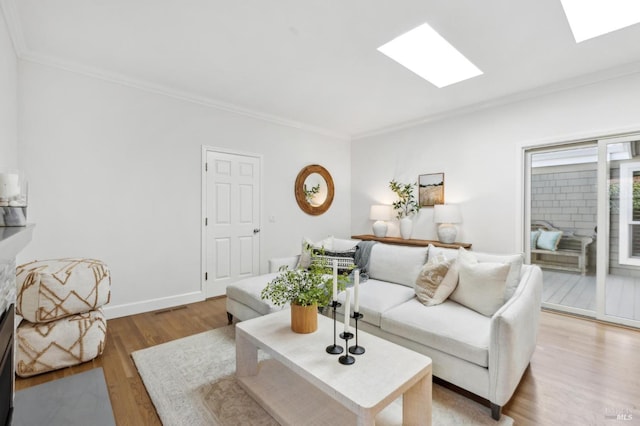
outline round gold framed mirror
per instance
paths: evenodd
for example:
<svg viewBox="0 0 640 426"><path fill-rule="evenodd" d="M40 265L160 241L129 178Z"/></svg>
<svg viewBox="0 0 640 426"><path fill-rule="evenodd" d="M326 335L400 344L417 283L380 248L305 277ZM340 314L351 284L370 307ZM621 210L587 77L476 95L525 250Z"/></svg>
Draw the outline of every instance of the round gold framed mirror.
<svg viewBox="0 0 640 426"><path fill-rule="evenodd" d="M300 171L296 179L294 188L296 200L300 208L306 213L313 215L320 215L327 211L331 205L334 197L334 184L331 176L325 168L319 165L308 165Z"/></svg>

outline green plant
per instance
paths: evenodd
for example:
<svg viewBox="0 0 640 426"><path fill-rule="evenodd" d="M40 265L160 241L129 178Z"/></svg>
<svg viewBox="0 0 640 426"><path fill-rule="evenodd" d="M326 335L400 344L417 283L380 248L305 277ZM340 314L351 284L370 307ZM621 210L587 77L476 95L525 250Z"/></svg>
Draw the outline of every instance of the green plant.
<svg viewBox="0 0 640 426"><path fill-rule="evenodd" d="M303 191L305 196L306 201L310 203L314 196L319 193L320 189L320 184L318 184L310 189L307 189L306 183L303 187Z"/></svg>
<svg viewBox="0 0 640 426"><path fill-rule="evenodd" d="M389 185L390 189L398 196L399 200L392 203L393 209L397 211L397 218L401 219L419 211L421 206L419 204L416 200L414 194L415 183L404 184L400 183L395 180L390 180Z"/></svg>
<svg viewBox="0 0 640 426"><path fill-rule="evenodd" d="M275 305L280 306L290 303L305 306L316 304L320 307L327 306L332 299L333 287L333 276L332 268L328 267L324 257L322 261L314 263L307 269L300 268L294 269L290 269L285 266L280 268L280 274L268 284L261 292L261 298L271 300ZM338 291L345 288L344 282L347 276L338 274Z"/></svg>

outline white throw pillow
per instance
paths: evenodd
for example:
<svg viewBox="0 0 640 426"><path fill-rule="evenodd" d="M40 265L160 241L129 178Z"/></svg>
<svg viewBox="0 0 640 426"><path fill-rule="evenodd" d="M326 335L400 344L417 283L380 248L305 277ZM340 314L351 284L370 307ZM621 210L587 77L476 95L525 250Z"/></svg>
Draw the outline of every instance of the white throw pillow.
<svg viewBox="0 0 640 426"><path fill-rule="evenodd" d="M482 262L484 263L470 263L460 262L458 270L459 278L457 287L450 297L454 301L486 316L490 317L503 305L506 283L510 268L509 264Z"/></svg>
<svg viewBox="0 0 640 426"><path fill-rule="evenodd" d="M448 259L454 259L458 257L459 251L458 249L453 249L447 248L437 247L429 243L428 250L428 259L436 258L441 255Z"/></svg>
<svg viewBox="0 0 640 426"><path fill-rule="evenodd" d="M522 253L505 255L476 252L472 252L461 248L456 250L458 254L457 258L459 263L465 263L469 264L486 262L508 264L510 265L510 269L506 285L504 297L504 301L509 300L515 292L520 280L520 276L524 258Z"/></svg>
<svg viewBox="0 0 640 426"><path fill-rule="evenodd" d="M461 247L456 251L458 251L458 255L457 260L458 260L460 264L475 264L479 263L479 261L475 253L468 251Z"/></svg>
<svg viewBox="0 0 640 426"><path fill-rule="evenodd" d="M524 257L522 253L506 255L502 255L482 253L474 254L479 262L485 262L509 264L511 266L507 279L504 297L505 301L509 300L515 292L520 280L521 271L524 259Z"/></svg>
<svg viewBox="0 0 640 426"><path fill-rule="evenodd" d="M426 306L432 306L443 303L455 289L458 281L458 275L457 268L453 266L456 261L453 259L447 259L442 255L431 259L423 266L421 271L417 278L414 287L417 299Z"/></svg>

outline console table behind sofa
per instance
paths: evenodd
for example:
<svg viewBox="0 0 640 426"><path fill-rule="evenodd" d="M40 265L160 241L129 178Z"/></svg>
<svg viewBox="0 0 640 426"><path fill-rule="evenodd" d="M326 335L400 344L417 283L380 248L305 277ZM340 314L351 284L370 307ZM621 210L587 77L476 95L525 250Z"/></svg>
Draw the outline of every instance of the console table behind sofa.
<svg viewBox="0 0 640 426"><path fill-rule="evenodd" d="M465 243L455 242L449 244L434 240L410 239L404 239L396 237L378 237L368 234L366 235L354 235L350 237L353 239L367 241L375 241L389 244L425 247L432 245L437 247L457 249L461 247L467 249L471 249L472 243Z"/></svg>

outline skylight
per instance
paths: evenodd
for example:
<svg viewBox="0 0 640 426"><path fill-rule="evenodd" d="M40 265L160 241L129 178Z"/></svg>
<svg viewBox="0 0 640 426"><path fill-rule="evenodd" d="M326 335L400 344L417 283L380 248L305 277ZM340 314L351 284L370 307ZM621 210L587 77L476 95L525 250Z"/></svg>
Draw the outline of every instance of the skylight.
<svg viewBox="0 0 640 426"><path fill-rule="evenodd" d="M575 39L577 43L617 30L636 24L640 22L640 1L636 0L561 0L568 21Z"/></svg>
<svg viewBox="0 0 640 426"><path fill-rule="evenodd" d="M483 74L480 70L431 27L425 23L379 47L377 50L389 57L431 83L440 88Z"/></svg>

